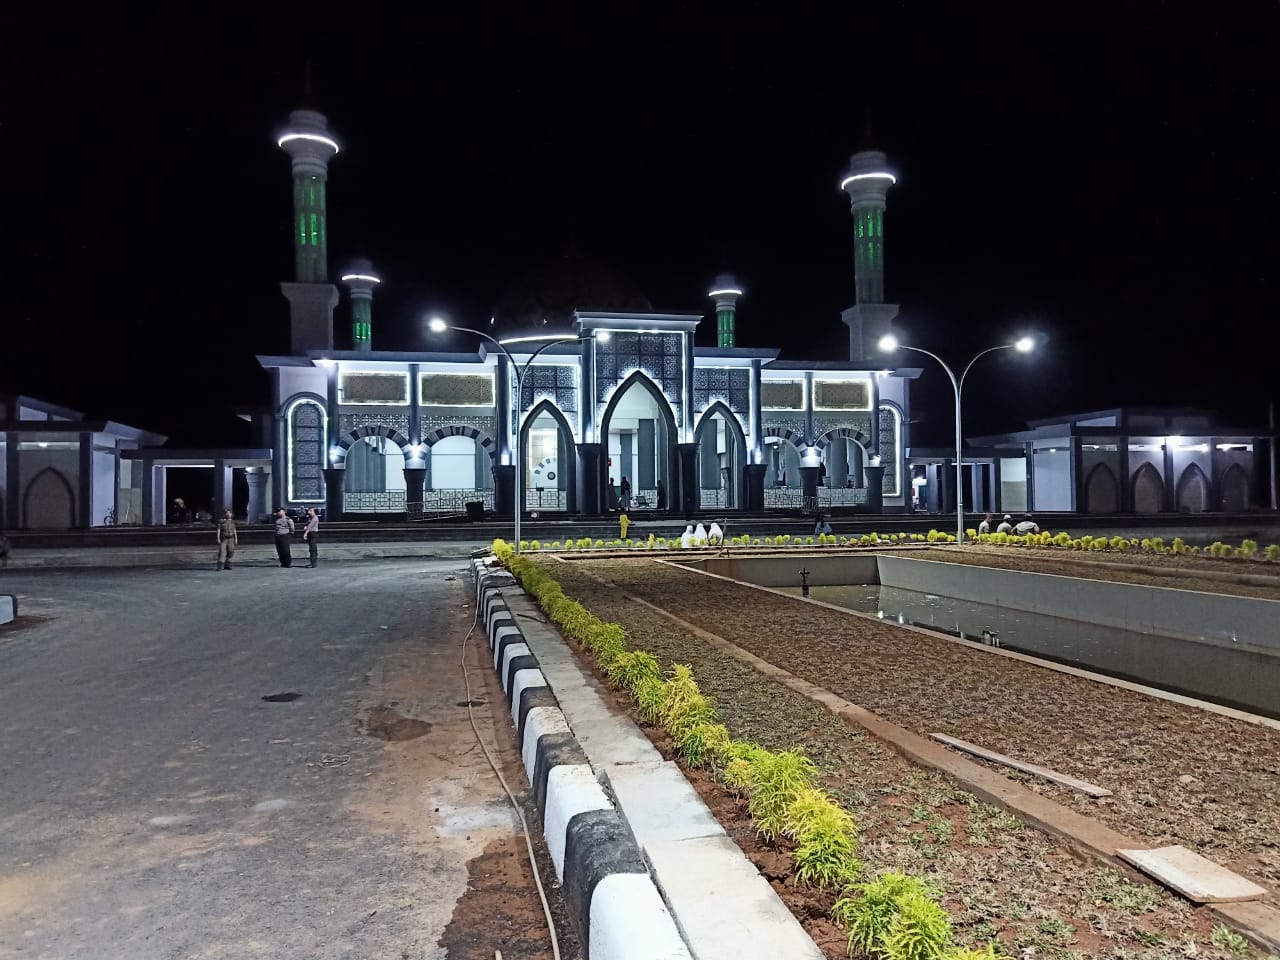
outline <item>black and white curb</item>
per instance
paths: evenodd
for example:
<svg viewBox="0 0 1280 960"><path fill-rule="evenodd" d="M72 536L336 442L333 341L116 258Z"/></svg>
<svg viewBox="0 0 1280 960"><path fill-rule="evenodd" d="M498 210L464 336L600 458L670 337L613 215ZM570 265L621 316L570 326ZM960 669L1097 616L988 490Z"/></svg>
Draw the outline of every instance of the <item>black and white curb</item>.
<svg viewBox="0 0 1280 960"><path fill-rule="evenodd" d="M652 878L643 856L629 828L598 781L503 596L503 591L523 591L506 570L473 560L477 609L489 641L495 667L509 703L524 766L543 825L545 839L570 914L577 928L588 960L693 960Z"/></svg>

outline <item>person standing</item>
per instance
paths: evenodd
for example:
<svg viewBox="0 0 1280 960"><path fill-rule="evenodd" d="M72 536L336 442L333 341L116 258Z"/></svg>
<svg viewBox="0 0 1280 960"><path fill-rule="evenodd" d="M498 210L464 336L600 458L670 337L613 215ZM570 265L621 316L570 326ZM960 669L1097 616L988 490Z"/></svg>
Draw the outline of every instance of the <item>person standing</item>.
<svg viewBox="0 0 1280 960"><path fill-rule="evenodd" d="M307 543L309 552L309 568L316 568L318 564L318 542L319 524L318 511L314 508L307 508L307 524L304 530L303 539Z"/></svg>
<svg viewBox="0 0 1280 960"><path fill-rule="evenodd" d="M619 509L624 512L630 508L630 504L632 489L631 483L626 476L622 476L620 484L620 504Z"/></svg>
<svg viewBox="0 0 1280 960"><path fill-rule="evenodd" d="M232 509L226 509L216 528L217 556L217 569L231 570L231 561L238 546L238 534Z"/></svg>
<svg viewBox="0 0 1280 960"><path fill-rule="evenodd" d="M275 544L280 565L283 568L289 568L292 564L290 537L295 531L294 521L288 517L285 508L278 508L275 520Z"/></svg>

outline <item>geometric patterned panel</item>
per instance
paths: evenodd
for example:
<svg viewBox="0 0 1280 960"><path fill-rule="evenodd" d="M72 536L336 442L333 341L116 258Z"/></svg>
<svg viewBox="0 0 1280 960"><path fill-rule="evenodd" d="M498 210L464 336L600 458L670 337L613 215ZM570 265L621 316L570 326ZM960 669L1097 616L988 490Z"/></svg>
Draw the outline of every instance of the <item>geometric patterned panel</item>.
<svg viewBox="0 0 1280 960"><path fill-rule="evenodd" d="M870 385L867 381L855 380L829 381L814 380L814 409L851 410L870 410Z"/></svg>
<svg viewBox="0 0 1280 960"><path fill-rule="evenodd" d="M361 428L384 427L406 436L410 433L408 414L340 414L338 435L345 436Z"/></svg>
<svg viewBox="0 0 1280 960"><path fill-rule="evenodd" d="M898 419L893 408L881 407L879 414L879 440L882 459L881 463L884 468L883 494L887 496L897 496L900 492L897 471Z"/></svg>
<svg viewBox="0 0 1280 960"><path fill-rule="evenodd" d="M373 403L399 405L408 403L408 374L398 374L347 373L340 378L340 403Z"/></svg>
<svg viewBox="0 0 1280 960"><path fill-rule="evenodd" d="M853 414L839 414L823 416L815 415L814 420L814 438L815 442L836 430L841 429L849 430L852 436L865 446L869 446L872 428L872 418L869 412L860 416ZM825 442L817 442L820 448L825 447Z"/></svg>
<svg viewBox="0 0 1280 960"><path fill-rule="evenodd" d="M518 408L522 413L532 408L534 404L543 399L549 399L565 414L576 413L578 404L577 387L577 366L561 364L537 364L530 367L524 376L521 386L521 396Z"/></svg>
<svg viewBox="0 0 1280 960"><path fill-rule="evenodd" d="M761 404L763 409L784 409L799 410L804 409L804 392L803 381L761 381Z"/></svg>
<svg viewBox="0 0 1280 960"><path fill-rule="evenodd" d="M694 391L693 402L695 411L701 411L717 400L723 402L745 422L749 417L750 405L750 388L751 370L744 368L694 368Z"/></svg>
<svg viewBox="0 0 1280 960"><path fill-rule="evenodd" d="M491 374L471 375L427 373L420 376L420 404L425 405L490 406L494 405L494 378Z"/></svg>
<svg viewBox="0 0 1280 960"><path fill-rule="evenodd" d="M319 502L324 499L322 484L322 469L324 461L324 442L323 411L316 402L303 401L296 404L290 413L289 434L290 455L289 460L289 500L294 501L308 501Z"/></svg>
<svg viewBox="0 0 1280 960"><path fill-rule="evenodd" d="M597 403L606 403L616 385L629 376L631 371L639 369L655 383L670 402L676 423L681 422L680 399L683 393L682 334L614 333L607 343L596 342Z"/></svg>

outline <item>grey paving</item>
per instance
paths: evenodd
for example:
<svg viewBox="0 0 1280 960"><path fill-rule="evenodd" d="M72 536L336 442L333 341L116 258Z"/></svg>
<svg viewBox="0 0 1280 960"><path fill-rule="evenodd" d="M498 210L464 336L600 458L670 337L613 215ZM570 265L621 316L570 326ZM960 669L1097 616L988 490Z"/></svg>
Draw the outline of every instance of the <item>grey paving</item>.
<svg viewBox="0 0 1280 960"><path fill-rule="evenodd" d="M499 845L522 850L509 806L475 744L467 719L458 645L474 611L462 561L384 561L287 568L5 572L0 588L18 594L24 627L0 630L0 956L52 958L444 957L437 943L468 883L468 862ZM480 630L471 652L473 697L489 703L476 711L486 742L502 744L508 782L519 784L519 760ZM421 738L392 743L365 735L360 721L381 706L429 725ZM300 693L292 702L264 702L264 695Z"/></svg>

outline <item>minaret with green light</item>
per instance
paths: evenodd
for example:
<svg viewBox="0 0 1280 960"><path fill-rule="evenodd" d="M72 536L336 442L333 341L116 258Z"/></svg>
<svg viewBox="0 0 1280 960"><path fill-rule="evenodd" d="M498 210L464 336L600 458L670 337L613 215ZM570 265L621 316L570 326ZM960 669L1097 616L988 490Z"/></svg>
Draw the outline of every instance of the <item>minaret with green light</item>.
<svg viewBox="0 0 1280 960"><path fill-rule="evenodd" d="M341 281L349 287L351 301L353 350L361 352L368 352L372 350L371 337L371 308L374 288L382 281L374 272L371 262L365 259L360 259L353 262L349 271L341 277Z"/></svg>
<svg viewBox="0 0 1280 960"><path fill-rule="evenodd" d="M291 231L295 252L295 281L282 284L282 291L291 304L291 346L294 354L302 354L310 350L331 350L333 346L332 313L338 298L338 291L328 280L327 247L327 185L329 160L340 151L329 131L326 117L317 111L300 108L292 112L285 130L278 136L277 145L289 154L292 162L293 196L293 215Z"/></svg>
<svg viewBox="0 0 1280 960"><path fill-rule="evenodd" d="M854 154L840 185L849 198L853 217L855 305L843 312L842 319L850 328L850 359L854 361L866 360L876 356L876 343L888 330L899 309L897 305L885 303L884 264L884 215L888 189L896 183L896 176L890 171L886 155L882 151L867 149Z"/></svg>
<svg viewBox="0 0 1280 960"><path fill-rule="evenodd" d="M730 348L734 347L736 338L735 331L736 301L744 292L732 274L723 273L716 276L714 285L707 293L715 302L717 326L717 347Z"/></svg>

